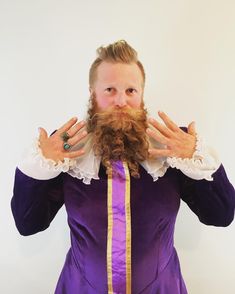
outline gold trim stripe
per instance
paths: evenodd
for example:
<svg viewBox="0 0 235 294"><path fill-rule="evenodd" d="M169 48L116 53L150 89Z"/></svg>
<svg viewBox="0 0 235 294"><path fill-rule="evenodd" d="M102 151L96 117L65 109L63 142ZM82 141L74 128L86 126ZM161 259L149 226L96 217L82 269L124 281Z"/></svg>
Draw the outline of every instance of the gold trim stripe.
<svg viewBox="0 0 235 294"><path fill-rule="evenodd" d="M107 201L108 215L108 230L107 235L108 233L107 240L107 266L108 284L108 294L113 294L112 272L112 240L113 224L113 220L112 201L112 169L108 177L108 197Z"/></svg>
<svg viewBox="0 0 235 294"><path fill-rule="evenodd" d="M124 167L126 181L125 194L125 203L126 221L126 294L131 294L131 218L130 199L130 176L128 166L126 162L123 163Z"/></svg>

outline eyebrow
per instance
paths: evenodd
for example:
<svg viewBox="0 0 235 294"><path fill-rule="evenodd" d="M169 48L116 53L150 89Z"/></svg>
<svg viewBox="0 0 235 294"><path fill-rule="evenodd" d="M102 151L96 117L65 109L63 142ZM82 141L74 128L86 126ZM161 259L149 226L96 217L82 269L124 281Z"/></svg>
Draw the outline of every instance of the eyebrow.
<svg viewBox="0 0 235 294"><path fill-rule="evenodd" d="M105 87L112 87L116 88L116 85L114 85L110 83L106 82L108 83L105 83ZM129 85L124 88L138 88L138 86L133 84L129 84ZM141 85L140 86L141 88Z"/></svg>

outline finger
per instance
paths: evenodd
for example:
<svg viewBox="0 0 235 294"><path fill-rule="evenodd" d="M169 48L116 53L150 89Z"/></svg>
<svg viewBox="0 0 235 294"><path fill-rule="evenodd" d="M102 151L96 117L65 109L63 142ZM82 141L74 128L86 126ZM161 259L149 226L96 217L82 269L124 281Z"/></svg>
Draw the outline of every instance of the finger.
<svg viewBox="0 0 235 294"><path fill-rule="evenodd" d="M154 119L152 118L151 117L148 121L149 123L157 129L164 135L168 137L175 137L174 131L173 133L168 127L167 127L160 123Z"/></svg>
<svg viewBox="0 0 235 294"><path fill-rule="evenodd" d="M77 123L70 128L67 132L70 137L73 137L83 126L84 128L84 126L86 122L84 121L79 121L81 122Z"/></svg>
<svg viewBox="0 0 235 294"><path fill-rule="evenodd" d="M188 133L194 136L196 136L195 122L194 121L190 123L188 127Z"/></svg>
<svg viewBox="0 0 235 294"><path fill-rule="evenodd" d="M172 154L171 150L167 149L149 149L148 151L151 157L167 157L172 155Z"/></svg>
<svg viewBox="0 0 235 294"><path fill-rule="evenodd" d="M69 145L70 144L72 146L79 142L81 140L85 137L87 136L87 131L83 130L85 131L83 131L80 133L79 133L71 138L67 141Z"/></svg>
<svg viewBox="0 0 235 294"><path fill-rule="evenodd" d="M164 112L158 111L158 113L161 118L164 122L168 128L175 132L177 131L181 131L181 129L177 126L178 125L174 123Z"/></svg>
<svg viewBox="0 0 235 294"><path fill-rule="evenodd" d="M62 133L67 131L77 122L77 118L75 117L72 118L68 121L61 127L57 130L57 133L61 134Z"/></svg>
<svg viewBox="0 0 235 294"><path fill-rule="evenodd" d="M169 143L169 139L161 134L158 130L156 130L154 131L149 128L147 128L146 133L151 137L157 141L158 141L163 144L168 145Z"/></svg>
<svg viewBox="0 0 235 294"><path fill-rule="evenodd" d="M70 158L75 158L81 156L85 154L85 151L83 149L79 149L81 150L73 151L66 153L66 157L72 159Z"/></svg>
<svg viewBox="0 0 235 294"><path fill-rule="evenodd" d="M43 140L48 138L48 135L45 129L41 127L39 129L39 140L42 141L43 141Z"/></svg>

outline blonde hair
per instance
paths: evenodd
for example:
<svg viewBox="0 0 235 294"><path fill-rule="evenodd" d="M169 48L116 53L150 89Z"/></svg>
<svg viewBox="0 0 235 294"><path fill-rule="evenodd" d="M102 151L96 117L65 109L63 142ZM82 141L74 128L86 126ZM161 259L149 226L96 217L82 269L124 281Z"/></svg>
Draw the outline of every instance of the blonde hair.
<svg viewBox="0 0 235 294"><path fill-rule="evenodd" d="M145 73L144 68L142 64L138 59L138 55L136 50L131 47L125 40L120 40L116 42L108 45L109 46L103 47L104 46L99 47L96 51L97 53L97 57L92 64L89 71L89 86L92 87L96 79L96 74L98 66L104 61L114 63L125 63L127 64L136 63L140 69L143 79L143 86L144 88L145 80Z"/></svg>

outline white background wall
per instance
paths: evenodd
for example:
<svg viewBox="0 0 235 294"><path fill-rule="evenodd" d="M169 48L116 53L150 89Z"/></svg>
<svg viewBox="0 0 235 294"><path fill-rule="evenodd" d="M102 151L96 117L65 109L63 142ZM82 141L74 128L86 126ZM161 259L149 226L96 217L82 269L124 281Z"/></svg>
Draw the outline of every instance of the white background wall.
<svg viewBox="0 0 235 294"><path fill-rule="evenodd" d="M0 293L45 294L53 292L69 246L69 235L64 208L62 208L48 230L29 237L21 237L16 230L10 208L15 167L23 151L37 134L37 127L42 126L50 132L75 115L84 119L88 97L88 69L95 56L95 49L101 45L106 45L119 39L125 39L139 52L139 56L145 66L147 77L145 99L151 114L155 115L158 110L164 110L179 126L185 126L195 119L197 129L209 143L216 148L225 167L230 181L235 184L234 152L235 148L234 130L235 118L235 91L234 87L235 67L235 22L234 18L235 2L231 0L147 0L111 1L39 0L0 0L0 96L1 102L0 113L1 137L0 232L1 239L0 262ZM176 227L176 243L185 280L190 294L235 294L235 223L226 228L218 228L202 225L194 214L182 203Z"/></svg>

